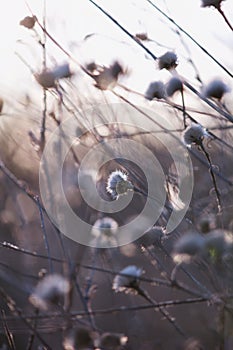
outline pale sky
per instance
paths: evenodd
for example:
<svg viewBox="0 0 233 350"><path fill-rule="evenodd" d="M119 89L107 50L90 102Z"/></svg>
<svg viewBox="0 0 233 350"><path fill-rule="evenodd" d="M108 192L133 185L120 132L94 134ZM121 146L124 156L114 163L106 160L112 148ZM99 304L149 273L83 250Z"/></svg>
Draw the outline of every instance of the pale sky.
<svg viewBox="0 0 233 350"><path fill-rule="evenodd" d="M164 73L159 72L154 69L154 62L145 58L145 53L113 23L87 0L48 0L46 4L48 30L59 42L63 47L69 51L83 64L94 59L103 64L107 64L117 58L121 60L131 71L131 75L128 79L128 85L135 84L135 88L143 90L150 80L162 77ZM15 54L16 50L23 58L33 69L38 70L41 66L41 50L31 31L19 25L19 21L30 13L27 8L24 0L10 0L6 1L0 0L1 5L0 20L0 30L1 34L0 47L1 51L0 62L0 94L13 94L35 88L36 84L28 69ZM155 4L164 10L169 9L169 15L173 18L201 44L232 72L233 68L233 35L219 14L213 9L200 7L200 0L156 0ZM194 76L193 68L187 62L188 55L178 36L173 32L174 27L144 0L97 0L95 1L105 9L133 34L140 32L147 32L148 36L162 45L176 51L179 59L179 72L193 82ZM228 76L199 49L188 39L182 35L192 54L192 58L196 64L204 81L216 76L221 76L228 80ZM48 55L51 62L64 62L67 58L48 40ZM37 17L41 20L43 9L43 0L28 0L29 5ZM233 22L233 11L232 0L225 0L222 7L229 19ZM155 43L145 44L158 56L168 50ZM87 35L93 33L97 34L83 43L82 39Z"/></svg>

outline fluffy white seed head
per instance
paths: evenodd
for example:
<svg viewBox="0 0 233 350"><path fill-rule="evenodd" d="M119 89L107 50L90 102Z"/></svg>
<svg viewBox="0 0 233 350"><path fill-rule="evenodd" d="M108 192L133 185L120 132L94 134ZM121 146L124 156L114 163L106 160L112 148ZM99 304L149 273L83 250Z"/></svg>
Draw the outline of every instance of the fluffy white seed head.
<svg viewBox="0 0 233 350"><path fill-rule="evenodd" d="M218 229L216 229L212 231L205 235L205 247L207 251L208 252L209 252L211 256L215 258L219 257L233 249L233 235L231 232L224 230Z"/></svg>
<svg viewBox="0 0 233 350"><path fill-rule="evenodd" d="M199 124L193 123L184 130L183 135L183 140L184 144L188 147L191 147L192 144L200 145L204 138L209 136L208 135L208 134L205 128L204 128Z"/></svg>
<svg viewBox="0 0 233 350"><path fill-rule="evenodd" d="M109 67L102 67L102 69L96 74L92 76L96 83L95 86L101 90L105 90L113 88L117 83L118 79L120 75L124 74L124 70L123 68L118 61L116 61Z"/></svg>
<svg viewBox="0 0 233 350"><path fill-rule="evenodd" d="M109 217L104 217L102 218L97 220L94 224L91 232L94 237L95 237L95 241L97 245L109 245L116 244L117 240L118 224L113 218Z"/></svg>
<svg viewBox="0 0 233 350"><path fill-rule="evenodd" d="M202 2L201 6L204 7L208 7L212 6L218 8L219 8L221 3L223 0L202 0Z"/></svg>
<svg viewBox="0 0 233 350"><path fill-rule="evenodd" d="M178 64L177 61L177 56L174 52L170 51L167 51L166 53L158 58L158 65L159 69L165 69L170 70L176 68Z"/></svg>
<svg viewBox="0 0 233 350"><path fill-rule="evenodd" d="M171 97L174 93L178 91L182 91L183 89L183 85L181 79L177 77L172 77L168 82L166 85L166 92L167 96Z"/></svg>
<svg viewBox="0 0 233 350"><path fill-rule="evenodd" d="M105 333L101 335L98 346L100 349L104 349L119 350L123 348L121 347L127 344L128 339L125 335L116 333Z"/></svg>
<svg viewBox="0 0 233 350"><path fill-rule="evenodd" d="M90 333L89 329L83 328L76 328L78 329L73 329L68 331L64 338L63 344L63 348L66 350L72 350L81 349L85 350L89 349L93 349L94 345L91 332Z"/></svg>
<svg viewBox="0 0 233 350"><path fill-rule="evenodd" d="M134 293L136 292L136 288L139 286L139 282L138 277L139 279L143 272L143 270L134 265L130 265L120 271L120 275L116 275L113 282L113 286L112 287L115 292L119 292Z"/></svg>
<svg viewBox="0 0 233 350"><path fill-rule="evenodd" d="M216 79L212 81L204 87L202 93L204 97L211 98L211 97L214 98L221 99L225 93L229 92L230 90L230 89L223 81L219 79Z"/></svg>
<svg viewBox="0 0 233 350"><path fill-rule="evenodd" d="M199 234L193 233L189 233L179 238L174 247L173 254L173 258L176 263L186 262L190 262L193 256L194 256L201 252L204 247L205 242L203 237Z"/></svg>
<svg viewBox="0 0 233 350"><path fill-rule="evenodd" d="M50 304L56 304L69 292L70 288L70 284L68 280L61 275L57 274L46 275L41 281L39 281L34 290L32 294L30 295L29 300L35 307L40 309L43 310L47 310Z"/></svg>
<svg viewBox="0 0 233 350"><path fill-rule="evenodd" d="M36 80L43 88L47 89L52 88L56 88L56 79L52 71L50 70L43 70L43 71L34 75Z"/></svg>
<svg viewBox="0 0 233 350"><path fill-rule="evenodd" d="M145 94L146 99L151 100L153 100L155 98L161 99L165 97L165 88L164 83L160 81L156 81L151 83L150 84Z"/></svg>
<svg viewBox="0 0 233 350"><path fill-rule="evenodd" d="M47 69L43 70L39 73L34 74L34 76L36 80L43 88L47 89L52 88L56 88L58 80L64 78L68 78L72 76L72 71L71 73L70 67L68 63L63 63L65 64L55 66L53 69Z"/></svg>
<svg viewBox="0 0 233 350"><path fill-rule="evenodd" d="M122 171L121 170L117 170L113 172L112 172L108 178L107 183L106 189L108 193L110 193L112 198L114 199L118 199L120 195L128 194L127 193L128 191L132 191L134 188L133 184L128 180L128 175Z"/></svg>
<svg viewBox="0 0 233 350"><path fill-rule="evenodd" d="M65 64L57 65L57 66L53 68L52 72L56 80L57 79L68 78L72 76L72 71L71 73L70 65L67 63L63 63Z"/></svg>

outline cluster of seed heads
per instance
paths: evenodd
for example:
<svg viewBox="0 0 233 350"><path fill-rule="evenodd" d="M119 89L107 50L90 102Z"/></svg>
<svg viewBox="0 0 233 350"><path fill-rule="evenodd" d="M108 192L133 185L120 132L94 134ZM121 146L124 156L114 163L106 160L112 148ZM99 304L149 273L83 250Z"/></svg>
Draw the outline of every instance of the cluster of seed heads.
<svg viewBox="0 0 233 350"><path fill-rule="evenodd" d="M173 258L176 263L185 262L187 263L191 261L193 257L200 256L210 256L210 258L222 258L226 255L233 254L233 234L228 231L220 229L215 229L204 235L197 233L188 233L179 238L176 243L173 250Z"/></svg>

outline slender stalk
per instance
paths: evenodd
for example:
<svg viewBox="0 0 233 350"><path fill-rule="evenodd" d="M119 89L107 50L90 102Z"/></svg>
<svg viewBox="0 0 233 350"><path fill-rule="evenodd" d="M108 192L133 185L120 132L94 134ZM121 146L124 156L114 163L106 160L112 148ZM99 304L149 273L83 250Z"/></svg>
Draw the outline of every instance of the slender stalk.
<svg viewBox="0 0 233 350"><path fill-rule="evenodd" d="M221 15L230 29L233 31L233 27L228 19L225 14L221 7L221 5L219 5L219 7L217 9L218 11Z"/></svg>

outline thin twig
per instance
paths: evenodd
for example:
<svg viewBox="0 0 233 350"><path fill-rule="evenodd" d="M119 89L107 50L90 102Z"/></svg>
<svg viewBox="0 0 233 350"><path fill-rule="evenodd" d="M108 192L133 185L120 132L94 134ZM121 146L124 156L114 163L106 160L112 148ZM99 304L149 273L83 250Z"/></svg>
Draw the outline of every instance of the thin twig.
<svg viewBox="0 0 233 350"><path fill-rule="evenodd" d="M44 243L45 245L45 249L47 253L49 265L49 270L51 274L53 271L53 264L51 258L50 245L49 247L48 237L45 225L44 219L43 212L40 201L39 196L36 196L35 198L38 206L40 217L41 226L43 234Z"/></svg>

